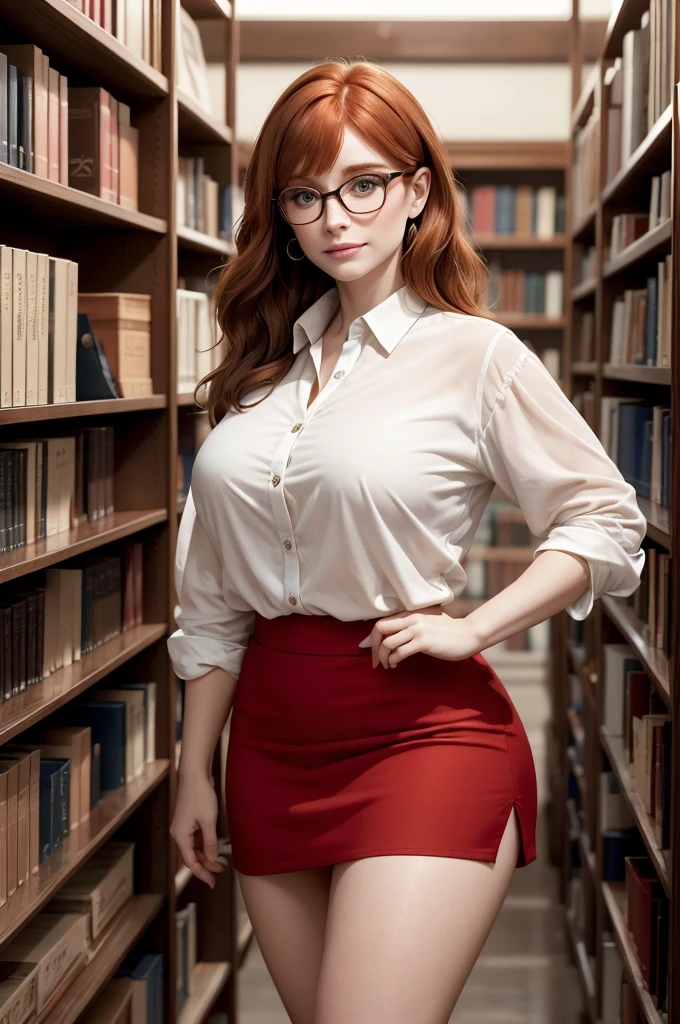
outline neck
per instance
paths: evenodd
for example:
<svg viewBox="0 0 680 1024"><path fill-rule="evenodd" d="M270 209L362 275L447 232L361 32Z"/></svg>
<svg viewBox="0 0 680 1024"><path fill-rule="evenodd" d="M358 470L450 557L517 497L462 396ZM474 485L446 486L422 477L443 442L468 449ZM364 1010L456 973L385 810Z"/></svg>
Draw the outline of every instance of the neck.
<svg viewBox="0 0 680 1024"><path fill-rule="evenodd" d="M373 271L359 280L350 282L336 281L341 306L335 318L337 332L346 338L351 324L358 318L377 306L405 284L400 265L400 253L396 253L394 259L387 265L383 263Z"/></svg>

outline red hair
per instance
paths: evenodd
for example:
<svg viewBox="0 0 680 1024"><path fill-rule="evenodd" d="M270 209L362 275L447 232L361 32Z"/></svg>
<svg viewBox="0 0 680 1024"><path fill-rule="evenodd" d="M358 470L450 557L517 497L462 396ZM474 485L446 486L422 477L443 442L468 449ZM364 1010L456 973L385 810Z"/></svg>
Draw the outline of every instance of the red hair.
<svg viewBox="0 0 680 1024"><path fill-rule="evenodd" d="M223 362L199 383L210 381L207 403L213 427L231 407L243 412L242 398L263 385L277 386L293 366L292 326L296 319L336 282L309 260L294 262L286 256L286 246L294 234L270 199L276 189L287 185L292 174L320 175L332 169L342 146L346 125L394 165L395 170L426 166L431 170L431 187L425 207L413 222L419 231L403 256L401 267L404 282L435 308L485 316L484 295L489 275L484 263L468 240L463 207L445 148L422 107L408 89L388 72L360 57L350 61L340 58L323 62L300 75L278 98L258 134L245 178L244 212L234 237L237 252L223 269L215 294L217 318L226 352Z"/></svg>

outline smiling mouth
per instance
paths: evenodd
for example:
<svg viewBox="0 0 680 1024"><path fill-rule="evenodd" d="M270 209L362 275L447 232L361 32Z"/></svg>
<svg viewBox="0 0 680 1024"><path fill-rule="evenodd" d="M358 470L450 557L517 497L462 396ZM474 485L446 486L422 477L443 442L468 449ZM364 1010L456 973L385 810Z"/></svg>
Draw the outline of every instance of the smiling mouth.
<svg viewBox="0 0 680 1024"><path fill-rule="evenodd" d="M362 247L366 243L357 243L355 244L345 245L327 250L325 252L329 253L341 252Z"/></svg>

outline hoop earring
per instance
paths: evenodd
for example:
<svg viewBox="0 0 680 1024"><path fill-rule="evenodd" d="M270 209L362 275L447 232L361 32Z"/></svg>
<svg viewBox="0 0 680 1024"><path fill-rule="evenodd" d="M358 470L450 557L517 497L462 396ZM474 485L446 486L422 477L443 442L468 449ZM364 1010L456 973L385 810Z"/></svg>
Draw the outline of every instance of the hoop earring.
<svg viewBox="0 0 680 1024"><path fill-rule="evenodd" d="M407 246L402 255L405 256L410 250L416 238L418 231L416 224L412 221L407 233L406 238Z"/></svg>
<svg viewBox="0 0 680 1024"><path fill-rule="evenodd" d="M306 257L304 251L301 257L297 257L292 256L289 251L289 246L292 241L297 241L297 238L290 238L286 246L286 251L289 258L295 262L300 261Z"/></svg>

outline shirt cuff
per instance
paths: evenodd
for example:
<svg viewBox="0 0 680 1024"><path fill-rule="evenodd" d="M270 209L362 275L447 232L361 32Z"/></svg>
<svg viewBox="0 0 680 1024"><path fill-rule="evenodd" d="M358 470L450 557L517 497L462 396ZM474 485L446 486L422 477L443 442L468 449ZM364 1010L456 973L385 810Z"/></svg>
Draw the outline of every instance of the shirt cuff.
<svg viewBox="0 0 680 1024"><path fill-rule="evenodd" d="M178 629L167 640L167 647L174 671L178 677L185 680L196 679L214 668L221 668L237 680L240 673L247 646L238 645L230 642L203 636L191 636Z"/></svg>
<svg viewBox="0 0 680 1024"><path fill-rule="evenodd" d="M588 589L565 609L574 620L581 621L589 615L596 599L603 595L622 597L632 594L638 588L645 559L645 550L641 548L631 554L604 529L591 523L578 524L573 519L569 525L556 526L549 535L534 551L533 560L543 550L560 550L583 557L589 564L591 580Z"/></svg>

